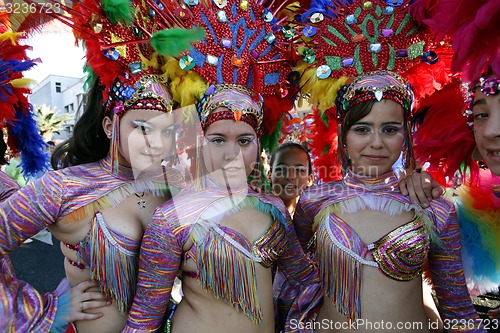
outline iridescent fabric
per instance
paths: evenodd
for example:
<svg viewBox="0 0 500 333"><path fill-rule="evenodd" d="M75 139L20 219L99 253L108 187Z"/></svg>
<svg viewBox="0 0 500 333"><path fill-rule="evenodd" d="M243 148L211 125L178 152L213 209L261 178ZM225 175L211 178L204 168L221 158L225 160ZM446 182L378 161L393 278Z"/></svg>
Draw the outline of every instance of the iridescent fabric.
<svg viewBox="0 0 500 333"><path fill-rule="evenodd" d="M362 209L372 209L384 211L392 216L414 208L418 212L418 208L411 205L410 200L399 192L395 175L391 173L377 178L360 177L350 173L341 181L327 183L310 189L303 193L294 216L294 223L302 243L306 248L315 234L327 229L339 231L334 236L336 244L332 242L323 242L321 246L332 245L331 249L322 249L319 242L314 248L318 251L328 251L339 245L356 254L362 254L366 246L352 233L352 229L341 223L337 217L332 217L337 208L347 212ZM478 318L472 303L465 283L460 250L460 233L457 216L454 206L443 198L432 200L430 207L422 210L422 221L432 224L425 226L426 233L433 244L429 250L428 257L433 283L439 302L443 319L470 318ZM346 304L352 304L345 300L353 295L348 288L362 288L358 283L349 285L343 290L337 290L335 296L332 286L345 276L346 272L341 269L337 275L332 275L338 265L348 264L351 255L337 258L346 261L343 263L324 260L319 261L321 278L326 281L325 292L337 306L340 312L347 316L353 317L358 311L351 307L346 309ZM426 252L425 239L420 222L416 221L412 227L411 223L402 227L407 232L400 236L390 234L382 238L382 242L374 246L372 250L384 244L391 244L391 241L387 242L387 236L394 241L399 237L416 237L414 241L410 241L408 248L418 256L413 272L403 269L400 275L396 276L401 268L391 267L385 272L393 278L403 278L417 275L420 267L421 256ZM386 264L391 261L380 257L377 261L368 261L380 267L380 263ZM286 293L282 293L283 303L288 305ZM381 253L382 256L392 257L387 253ZM345 237L338 237L339 233L345 233ZM474 330L474 332L484 332L484 330ZM402 258L397 253L398 261Z"/></svg>
<svg viewBox="0 0 500 333"><path fill-rule="evenodd" d="M179 267L186 254L182 247L189 238L193 239L195 249L191 249L188 253L197 264L199 281L201 286L245 314L249 319L258 324L261 319L257 283L254 272L256 262L267 266L273 261L292 280L298 282L302 292L312 295L311 289L318 288L317 272L306 258L297 242L290 219L282 202L276 197L257 193L245 187L229 196L226 187L209 186L201 191L190 188L166 203L158 209L146 231L142 242L137 293L124 332L153 332L158 328L165 313L174 280L179 273ZM251 209L270 214L274 221L268 230L256 241L251 243L236 231L220 225L222 219L243 209ZM286 240L282 235L286 231Z"/></svg>
<svg viewBox="0 0 500 333"><path fill-rule="evenodd" d="M33 287L21 280L17 279L11 262L9 257L6 255L0 258L0 332L62 332L65 327L63 318L66 311L57 311L59 304L67 303L69 300L69 286L65 279L54 292L48 293L42 296ZM5 173L0 172L0 203L8 198L19 189L19 185ZM59 324L62 320L62 326Z"/></svg>
<svg viewBox="0 0 500 333"><path fill-rule="evenodd" d="M71 223L87 216L93 215L104 207L115 206L129 196L137 192L151 192L157 195L164 195L167 190L164 179L166 179L164 174L160 174L153 178L135 180L132 169L120 166L118 174L112 174L109 157L101 161L49 172L39 179L19 190L0 206L0 256L6 255L20 246L25 239L29 238L56 221L64 223ZM24 308L18 310L16 317L28 316L34 318L38 316L40 332L48 332L54 319L57 309L57 295L52 295L52 301L44 305L35 300L40 295L30 294L25 300ZM184 183L182 178L169 175L169 183L182 187ZM116 272L115 283L121 287L123 278L123 272ZM15 332L21 332L26 330L19 329ZM107 270L106 266L100 268Z"/></svg>
<svg viewBox="0 0 500 333"><path fill-rule="evenodd" d="M18 190L19 188L18 184L11 178L5 173L2 171L0 171L0 202L2 202L5 200Z"/></svg>

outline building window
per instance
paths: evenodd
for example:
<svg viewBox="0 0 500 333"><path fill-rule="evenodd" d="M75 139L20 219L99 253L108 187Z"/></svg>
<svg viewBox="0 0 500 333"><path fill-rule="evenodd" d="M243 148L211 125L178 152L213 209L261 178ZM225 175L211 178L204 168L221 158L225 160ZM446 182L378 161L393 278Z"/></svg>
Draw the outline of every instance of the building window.
<svg viewBox="0 0 500 333"><path fill-rule="evenodd" d="M56 93L61 93L61 82L55 82L55 87Z"/></svg>
<svg viewBox="0 0 500 333"><path fill-rule="evenodd" d="M74 113L74 103L73 103L66 105L64 108L66 113Z"/></svg>

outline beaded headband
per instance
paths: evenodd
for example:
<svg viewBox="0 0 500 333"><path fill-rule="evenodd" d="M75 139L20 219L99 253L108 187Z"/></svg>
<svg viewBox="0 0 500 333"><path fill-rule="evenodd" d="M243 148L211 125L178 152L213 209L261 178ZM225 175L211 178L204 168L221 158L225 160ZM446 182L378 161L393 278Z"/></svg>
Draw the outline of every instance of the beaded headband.
<svg viewBox="0 0 500 333"><path fill-rule="evenodd" d="M352 83L345 86L338 95L337 100L337 119L340 120L344 118L349 109L358 104L368 100L375 100L380 101L384 99L392 100L401 105L407 114L410 114L413 97L411 89L401 76L395 73L387 71L376 71L356 77Z"/></svg>
<svg viewBox="0 0 500 333"><path fill-rule="evenodd" d="M207 90L203 98L198 105L198 111L200 118L202 129L205 130L209 125L218 120L227 119L231 119L237 121L243 121L250 125L260 137L262 130L262 123L263 117L262 100L259 102L254 101L252 97L255 93L238 85L211 85ZM213 112L222 107L224 110Z"/></svg>
<svg viewBox="0 0 500 333"><path fill-rule="evenodd" d="M475 91L479 88L482 93L487 96L492 96L498 94L500 91L500 79L495 77L491 77L489 78L485 77L481 77L475 84L471 84L467 93L466 103L465 110L463 114L468 120L467 124L472 127L474 122L473 115L472 111L474 99L476 94Z"/></svg>

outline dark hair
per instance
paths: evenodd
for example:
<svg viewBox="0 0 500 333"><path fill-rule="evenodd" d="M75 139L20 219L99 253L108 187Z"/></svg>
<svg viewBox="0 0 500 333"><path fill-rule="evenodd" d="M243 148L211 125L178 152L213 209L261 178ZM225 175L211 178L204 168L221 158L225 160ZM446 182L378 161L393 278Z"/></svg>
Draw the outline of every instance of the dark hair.
<svg viewBox="0 0 500 333"><path fill-rule="evenodd" d="M78 165L97 161L103 158L108 154L110 146L110 140L105 134L102 126L102 122L105 116L112 116L112 111L108 111L111 115L107 114L103 102L102 94L103 88L99 83L97 79L93 77L90 90L87 95L87 103L83 113L75 125L73 135L55 148L51 158L52 167L56 169L73 165Z"/></svg>
<svg viewBox="0 0 500 333"><path fill-rule="evenodd" d="M305 147L301 144L288 141L290 142L285 142L278 147L273 153L270 160L270 170L272 171L275 160L278 154L278 153L291 149L297 149L303 151L306 155L308 159L308 175L314 174L313 173L312 164L310 155L307 148Z"/></svg>
<svg viewBox="0 0 500 333"><path fill-rule="evenodd" d="M5 154L7 150L7 146L3 138L3 134L2 137L0 141L0 165L4 165L9 163L8 162L5 158ZM2 134L2 131L0 131L0 134Z"/></svg>
<svg viewBox="0 0 500 333"><path fill-rule="evenodd" d="M47 141L46 144L48 146L55 146L55 142L51 140L49 141Z"/></svg>

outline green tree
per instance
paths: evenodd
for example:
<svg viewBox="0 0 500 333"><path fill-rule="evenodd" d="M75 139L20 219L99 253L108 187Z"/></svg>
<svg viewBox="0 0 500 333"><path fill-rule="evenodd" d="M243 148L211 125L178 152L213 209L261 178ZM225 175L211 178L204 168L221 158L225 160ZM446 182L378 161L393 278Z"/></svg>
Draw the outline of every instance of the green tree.
<svg viewBox="0 0 500 333"><path fill-rule="evenodd" d="M45 141L49 141L54 134L60 134L59 131L64 129L69 122L73 115L62 113L64 114L57 114L56 108L52 108L44 104L40 106L34 105L34 112L37 116L36 118L40 133L44 137Z"/></svg>

